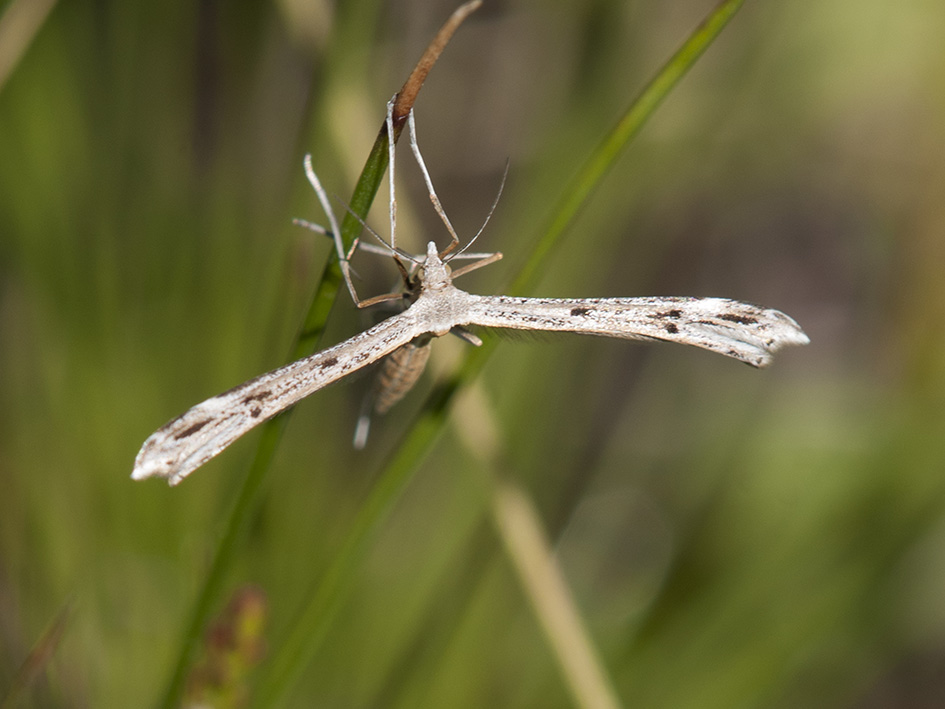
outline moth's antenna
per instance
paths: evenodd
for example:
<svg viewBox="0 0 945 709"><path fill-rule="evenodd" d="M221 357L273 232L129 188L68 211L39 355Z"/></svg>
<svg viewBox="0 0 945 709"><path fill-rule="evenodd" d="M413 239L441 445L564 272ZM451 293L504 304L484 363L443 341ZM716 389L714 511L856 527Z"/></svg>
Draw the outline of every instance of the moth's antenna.
<svg viewBox="0 0 945 709"><path fill-rule="evenodd" d="M497 194L493 203L482 225L475 235L470 241L455 254L452 255L446 260L449 261L463 254L479 237L483 233L491 218L497 206L503 192L509 169L509 160L507 159L503 174Z"/></svg>
<svg viewBox="0 0 945 709"><path fill-rule="evenodd" d="M381 251L392 255L395 257L401 257L415 264L419 264L423 261L412 255L397 247L391 246L356 213L343 201L336 197L350 215L357 219L364 229L376 239L381 246ZM366 249L367 245L363 245L362 248L377 252L377 249Z"/></svg>

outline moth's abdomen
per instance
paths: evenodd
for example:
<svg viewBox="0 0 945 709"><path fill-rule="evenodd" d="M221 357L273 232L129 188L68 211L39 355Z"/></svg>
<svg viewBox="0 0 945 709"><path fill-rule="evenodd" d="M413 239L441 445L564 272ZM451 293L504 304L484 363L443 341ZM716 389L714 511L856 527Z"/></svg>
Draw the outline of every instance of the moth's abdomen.
<svg viewBox="0 0 945 709"><path fill-rule="evenodd" d="M418 338L396 350L383 361L376 383L374 410L379 414L384 414L404 397L417 382L424 370L430 354L430 338Z"/></svg>

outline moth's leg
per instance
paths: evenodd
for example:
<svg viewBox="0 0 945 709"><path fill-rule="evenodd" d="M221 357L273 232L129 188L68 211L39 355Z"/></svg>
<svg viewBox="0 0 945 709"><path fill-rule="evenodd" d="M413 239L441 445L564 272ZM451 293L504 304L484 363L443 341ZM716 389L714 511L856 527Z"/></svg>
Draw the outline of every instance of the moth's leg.
<svg viewBox="0 0 945 709"><path fill-rule="evenodd" d="M355 428L353 436L352 445L355 450L363 450L366 446L370 430L375 401L375 390L373 386L363 398L360 411Z"/></svg>
<svg viewBox="0 0 945 709"><path fill-rule="evenodd" d="M468 343L477 347L482 345L483 341L476 335L465 328L457 325L450 329L450 333L458 337Z"/></svg>
<svg viewBox="0 0 945 709"><path fill-rule="evenodd" d="M466 265L452 271L452 278L454 279L472 271L500 260L503 256L501 252L495 252L495 253L487 255L479 260Z"/></svg>
<svg viewBox="0 0 945 709"><path fill-rule="evenodd" d="M417 140L414 113L411 108L407 121L410 145L424 178L429 193L429 197L434 207L450 234L451 242L439 255L441 259L445 257L457 248L460 244L459 238L443 208L435 191L431 178L420 151Z"/></svg>
<svg viewBox="0 0 945 709"><path fill-rule="evenodd" d="M396 97L396 93L387 103L386 120L385 118L388 138L389 167L388 165L389 179L389 205L390 227L390 244L393 249L396 249L396 208L395 185L395 145L392 113Z"/></svg>
<svg viewBox="0 0 945 709"><path fill-rule="evenodd" d="M329 221L330 231L320 228L313 224L302 220L296 220L296 222L306 227L332 236L340 266L346 285L353 300L356 304L360 303L353 281L349 258L359 244L359 238L355 239L350 250L346 253L342 240L340 227L336 218L327 195L318 178L313 168L311 155L307 154L304 159L304 167L307 178L316 193L318 199Z"/></svg>
<svg viewBox="0 0 945 709"><path fill-rule="evenodd" d="M376 296L363 300L356 301L356 306L359 308L365 308L370 307L379 303L384 302L403 299L404 295L403 292L395 292L391 293Z"/></svg>

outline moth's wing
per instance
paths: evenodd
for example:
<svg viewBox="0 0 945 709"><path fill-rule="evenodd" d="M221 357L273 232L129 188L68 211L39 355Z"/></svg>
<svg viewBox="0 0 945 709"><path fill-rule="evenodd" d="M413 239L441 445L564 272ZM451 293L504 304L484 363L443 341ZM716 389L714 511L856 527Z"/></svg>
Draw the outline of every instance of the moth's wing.
<svg viewBox="0 0 945 709"><path fill-rule="evenodd" d="M157 430L144 443L136 458L132 478L138 480L154 476L167 478L173 486L257 425L290 407L303 398L349 374L386 356L422 333L422 327L409 309L335 346L260 376L195 406Z"/></svg>
<svg viewBox="0 0 945 709"><path fill-rule="evenodd" d="M467 306L464 323L490 327L583 333L628 339L661 340L701 347L742 361L757 367L768 366L774 353L785 346L807 344L810 340L794 320L780 311L720 298L661 297L590 299L545 299L498 296L471 296Z"/></svg>

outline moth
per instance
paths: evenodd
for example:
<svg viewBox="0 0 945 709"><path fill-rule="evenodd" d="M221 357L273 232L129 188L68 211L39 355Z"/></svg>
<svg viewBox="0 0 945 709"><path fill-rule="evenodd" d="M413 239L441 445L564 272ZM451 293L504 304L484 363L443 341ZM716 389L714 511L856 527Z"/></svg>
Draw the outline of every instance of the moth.
<svg viewBox="0 0 945 709"><path fill-rule="evenodd" d="M386 357L390 360L381 377L389 380L376 397L375 408L388 408L410 388L422 370L432 340L452 332L476 346L482 341L466 328L470 326L591 334L626 339L676 342L713 351L759 368L769 364L774 353L786 346L807 344L810 340L795 320L780 311L722 298L666 297L552 299L475 295L455 287L454 279L501 258L501 254L470 254L465 252L484 229L496 204L476 236L464 248L438 200L417 144L412 110L408 117L410 144L429 190L431 201L452 239L441 252L431 240L422 259L399 250L395 243L396 205L394 194L394 146L391 140L389 165L391 241L380 246L361 244L362 249L391 253L404 282L405 291L359 300L348 263L357 243L346 252L332 208L307 155L305 170L328 217L331 231L300 220L301 224L332 236L348 289L359 308L388 300L405 299L407 309L336 345L262 375L196 405L149 436L136 457L132 479L160 477L175 485L247 432L325 386ZM356 435L356 444L366 436L366 422L363 416ZM453 270L452 264L463 258L475 259ZM393 135L389 103L388 108L388 135Z"/></svg>

